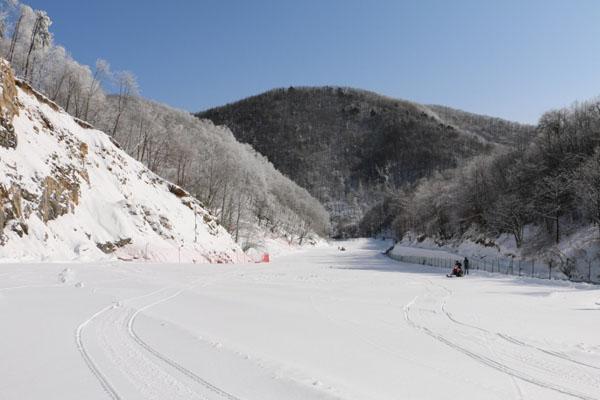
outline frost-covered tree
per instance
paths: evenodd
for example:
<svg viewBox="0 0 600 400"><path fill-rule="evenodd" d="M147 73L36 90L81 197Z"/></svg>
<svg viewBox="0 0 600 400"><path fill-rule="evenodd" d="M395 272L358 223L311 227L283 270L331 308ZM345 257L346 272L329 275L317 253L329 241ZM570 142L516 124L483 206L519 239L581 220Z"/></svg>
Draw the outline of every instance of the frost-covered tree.
<svg viewBox="0 0 600 400"><path fill-rule="evenodd" d="M600 237L600 147L598 147L593 154L581 167L577 181L574 183L577 190L577 195L581 202L586 216L594 223L598 226Z"/></svg>
<svg viewBox="0 0 600 400"><path fill-rule="evenodd" d="M137 95L138 87L134 74L128 71L123 71L115 74L115 79L118 90L116 108L116 113L113 126L111 130L111 136L115 137L118 129L120 120L123 113L126 109L130 101L131 97Z"/></svg>
<svg viewBox="0 0 600 400"><path fill-rule="evenodd" d="M24 70L24 75L26 79L28 79L30 70L30 63L32 55L35 56L34 51L40 50L42 51L48 48L52 41L52 36L49 30L50 26L52 23L46 12L39 10L35 10L35 21L31 32L31 36L26 58Z"/></svg>

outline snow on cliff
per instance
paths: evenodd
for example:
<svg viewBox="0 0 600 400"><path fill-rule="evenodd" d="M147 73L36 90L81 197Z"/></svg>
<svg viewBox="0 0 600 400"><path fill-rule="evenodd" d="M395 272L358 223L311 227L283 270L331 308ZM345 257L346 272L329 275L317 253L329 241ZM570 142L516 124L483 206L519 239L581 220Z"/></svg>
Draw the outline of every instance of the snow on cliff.
<svg viewBox="0 0 600 400"><path fill-rule="evenodd" d="M9 63L0 59L0 261L83 261L120 258L178 262L239 262L247 259L244 253L201 203L181 189L164 181L118 148L109 136L74 118L26 84L14 79Z"/></svg>

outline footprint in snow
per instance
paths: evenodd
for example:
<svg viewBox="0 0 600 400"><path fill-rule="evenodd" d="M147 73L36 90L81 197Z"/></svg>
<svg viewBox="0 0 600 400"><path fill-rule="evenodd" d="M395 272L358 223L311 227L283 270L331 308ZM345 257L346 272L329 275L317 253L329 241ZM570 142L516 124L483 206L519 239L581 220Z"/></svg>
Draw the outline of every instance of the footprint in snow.
<svg viewBox="0 0 600 400"><path fill-rule="evenodd" d="M74 280L74 272L69 268L65 268L63 271L58 274L59 281L62 283L68 283Z"/></svg>

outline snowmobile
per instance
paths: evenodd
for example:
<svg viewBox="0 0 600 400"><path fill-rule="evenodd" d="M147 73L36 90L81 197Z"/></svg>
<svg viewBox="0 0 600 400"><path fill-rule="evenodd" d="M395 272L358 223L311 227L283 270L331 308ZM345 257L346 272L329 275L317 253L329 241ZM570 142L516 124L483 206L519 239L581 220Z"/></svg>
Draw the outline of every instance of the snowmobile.
<svg viewBox="0 0 600 400"><path fill-rule="evenodd" d="M454 266L451 273L446 275L446 276L450 278L455 277L462 277L464 274L461 264L457 262Z"/></svg>

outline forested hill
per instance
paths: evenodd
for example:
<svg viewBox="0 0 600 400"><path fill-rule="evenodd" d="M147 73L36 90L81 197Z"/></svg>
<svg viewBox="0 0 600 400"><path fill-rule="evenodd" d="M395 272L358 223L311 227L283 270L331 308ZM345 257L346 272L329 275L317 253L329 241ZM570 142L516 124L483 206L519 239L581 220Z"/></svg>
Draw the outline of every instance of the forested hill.
<svg viewBox="0 0 600 400"><path fill-rule="evenodd" d="M365 211L381 200L383 185L399 187L442 170L454 167L463 159L488 151L498 143L510 143L514 137L532 128L494 118L484 117L440 107L431 107L386 97L368 91L335 87L277 89L224 106L198 113L198 117L212 120L216 124L229 126L238 140L251 144L281 171L310 192L322 202L331 213L335 230L352 234Z"/></svg>
<svg viewBox="0 0 600 400"><path fill-rule="evenodd" d="M438 115L439 118L451 124L461 130L478 136L485 140L495 143L510 145L514 145L527 138L531 138L536 127L533 126L505 120L500 118L477 114L472 113L439 105L427 105L428 108Z"/></svg>

